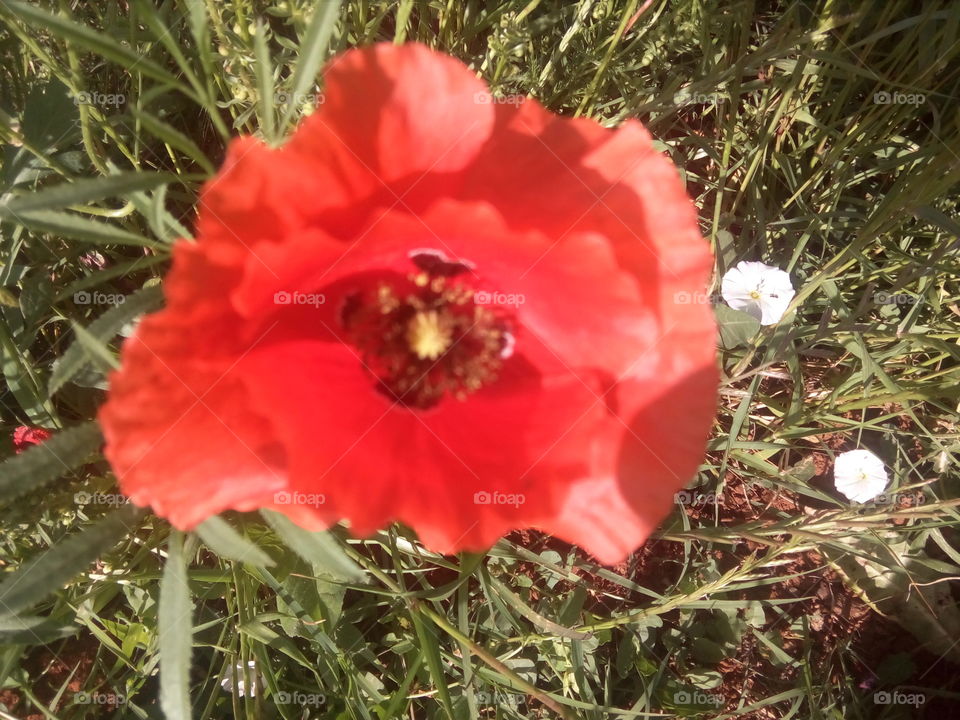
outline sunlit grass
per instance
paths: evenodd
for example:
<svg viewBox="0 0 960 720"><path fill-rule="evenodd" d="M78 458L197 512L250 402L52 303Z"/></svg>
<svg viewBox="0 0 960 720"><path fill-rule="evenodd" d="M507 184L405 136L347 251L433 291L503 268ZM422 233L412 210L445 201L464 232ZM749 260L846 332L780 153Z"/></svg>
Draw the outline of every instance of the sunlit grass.
<svg viewBox="0 0 960 720"><path fill-rule="evenodd" d="M960 567L956 535L960 396L960 277L957 181L960 177L960 10L950 3L733 3L529 0L501 2L192 2L0 4L0 343L5 381L0 406L4 425L75 426L92 420L120 340L134 316L156 307L171 240L189 234L198 185L217 167L229 136L253 132L278 143L323 91L312 81L323 62L338 50L375 40L422 41L470 62L500 96L531 95L556 112L592 117L608 125L640 117L680 169L717 256L717 280L739 260L761 260L789 271L797 291L790 317L721 355L723 375L715 433L693 489L711 501L677 508L649 548L621 568L601 568L570 547L532 534L512 534L484 556L434 556L400 527L363 542L339 534L321 548L275 518L238 517L181 539L151 515L113 536L95 523L115 507L88 501L117 493L87 429L60 450L70 470L29 458L0 470L0 567L10 572L38 556L50 581L22 597L26 626L0 613L0 684L22 700L13 715L80 719L92 710L73 696L79 691L123 696L116 717L158 717L160 655L187 687L164 686L168 713L190 701L194 718L366 718L569 717L887 717L912 708L876 705L874 691L919 692L948 709L960 690L944 686L945 665L959 656L960 612L950 590ZM838 451L867 446L883 458L902 501L851 507L833 489L829 464ZM223 692L219 679L250 658L258 661L266 690L253 698ZM14 197L63 182L108 177L134 172L115 187L77 183L33 208ZM173 603L192 602L192 617L167 616L176 637L158 631L160 580ZM63 590L53 580L69 570L53 547L73 547L72 568L86 570ZM867 619L815 595L822 586L860 605ZM312 696L310 707L274 702L279 691ZM898 638L895 649L873 643L869 623ZM127 296L122 306L89 301L95 294ZM906 631L870 612L870 607L903 621ZM838 618L807 617L811 608L834 610ZM183 653L192 646L190 675Z"/></svg>

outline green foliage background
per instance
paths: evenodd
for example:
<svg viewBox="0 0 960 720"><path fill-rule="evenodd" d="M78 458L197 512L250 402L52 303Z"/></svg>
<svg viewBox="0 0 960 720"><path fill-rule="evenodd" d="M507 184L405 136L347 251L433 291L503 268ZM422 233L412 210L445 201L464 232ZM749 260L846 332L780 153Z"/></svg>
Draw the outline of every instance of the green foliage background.
<svg viewBox="0 0 960 720"><path fill-rule="evenodd" d="M22 423L58 430L55 440L0 464L0 688L19 697L14 717L372 718L733 716L819 718L913 717L914 707L875 704L873 688L921 692L940 717L960 696L926 671L957 659L960 616L951 588L960 566L956 529L960 331L957 183L960 173L960 7L950 2L736 2L605 0L264 2L199 0L68 2L0 2L0 332L3 436ZM402 527L365 541L307 533L276 516L215 518L187 537L147 514L90 502L115 492L93 419L118 347L134 319L162 302L159 286L174 238L189 236L198 186L219 164L229 136L254 132L279 143L307 108L290 100L317 93L317 70L337 50L380 40L418 40L464 59L501 95L533 95L555 112L593 117L605 124L640 117L680 169L717 255L717 278L739 260L760 260L788 269L799 291L789 321L761 332L722 310L724 380L711 452L691 486L726 499L742 492L750 512L737 516L679 508L660 527L654 583L641 554L625 567L601 568L568 546L511 535L484 556L439 557L422 550ZM797 578L837 572L862 600L900 622L911 641L886 657L865 655L854 633L823 646L794 599L774 590ZM922 494L917 507L850 506L817 479L816 459L862 444L884 457L896 491ZM219 687L230 668L251 658L263 674L261 693L241 698ZM78 646L89 663L63 676L50 667L75 660ZM92 293L127 297L108 309L88 301ZM757 665L730 672L749 645ZM89 693L122 697L122 702L92 706ZM879 670L865 687L855 677L862 665ZM309 703L278 702L281 693L303 693ZM697 692L721 704L681 702Z"/></svg>

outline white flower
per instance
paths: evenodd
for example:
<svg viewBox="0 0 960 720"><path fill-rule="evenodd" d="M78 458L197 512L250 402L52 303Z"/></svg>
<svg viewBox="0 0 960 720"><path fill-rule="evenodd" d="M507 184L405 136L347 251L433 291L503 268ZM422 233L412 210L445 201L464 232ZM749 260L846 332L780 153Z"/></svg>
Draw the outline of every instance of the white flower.
<svg viewBox="0 0 960 720"><path fill-rule="evenodd" d="M777 323L783 316L795 293L788 274L780 269L757 262L741 261L722 277L721 292L723 298L731 308L745 312L757 318L763 326Z"/></svg>
<svg viewBox="0 0 960 720"><path fill-rule="evenodd" d="M882 460L870 451L861 449L841 453L836 458L834 468L834 480L836 489L851 501L861 503L866 502L881 494L888 484L888 477Z"/></svg>
<svg viewBox="0 0 960 720"><path fill-rule="evenodd" d="M222 689L229 692L233 692L240 697L244 697L246 693L246 682L249 678L250 684L249 697L255 697L262 682L262 678L256 668L256 660L251 660L247 662L247 668L245 673L243 664L239 662L236 663L232 672L223 677L220 682Z"/></svg>

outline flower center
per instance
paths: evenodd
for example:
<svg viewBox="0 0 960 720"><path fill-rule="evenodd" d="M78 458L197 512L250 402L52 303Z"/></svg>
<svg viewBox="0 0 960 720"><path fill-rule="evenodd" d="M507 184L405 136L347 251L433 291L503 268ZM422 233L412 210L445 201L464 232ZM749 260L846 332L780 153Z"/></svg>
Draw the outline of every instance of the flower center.
<svg viewBox="0 0 960 720"><path fill-rule="evenodd" d="M749 295L752 299L757 300L761 299L761 295L760 291L755 289L755 290L750 290Z"/></svg>
<svg viewBox="0 0 960 720"><path fill-rule="evenodd" d="M452 335L451 328L447 322L442 322L448 318L435 310L417 312L408 324L407 339L411 350L421 359L437 360L450 346Z"/></svg>
<svg viewBox="0 0 960 720"><path fill-rule="evenodd" d="M365 366L377 379L377 389L395 402L407 407L423 409L434 406L447 394L459 400L496 380L503 363L512 352L513 338L510 319L493 307L475 303L475 290L447 275L421 270L413 274L388 280L349 295L341 315L341 322L351 343L357 348Z"/></svg>

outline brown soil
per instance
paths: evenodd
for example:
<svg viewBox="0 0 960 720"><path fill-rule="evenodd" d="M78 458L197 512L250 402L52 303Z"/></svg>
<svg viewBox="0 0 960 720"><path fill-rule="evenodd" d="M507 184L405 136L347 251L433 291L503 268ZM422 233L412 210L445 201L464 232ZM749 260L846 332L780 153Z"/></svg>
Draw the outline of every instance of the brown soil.
<svg viewBox="0 0 960 720"><path fill-rule="evenodd" d="M117 707L117 693L111 688L103 686L103 677L97 677L91 683L91 672L99 645L93 636L85 634L46 646L37 647L25 658L24 667L33 683L31 693L48 708L62 687L66 689L56 706L51 708L54 712L72 703L75 695L82 692L102 697L102 701L90 705L89 717L111 714ZM3 691L0 700L10 711L23 720L45 720L41 713L21 714L26 712L27 700L15 691Z"/></svg>

